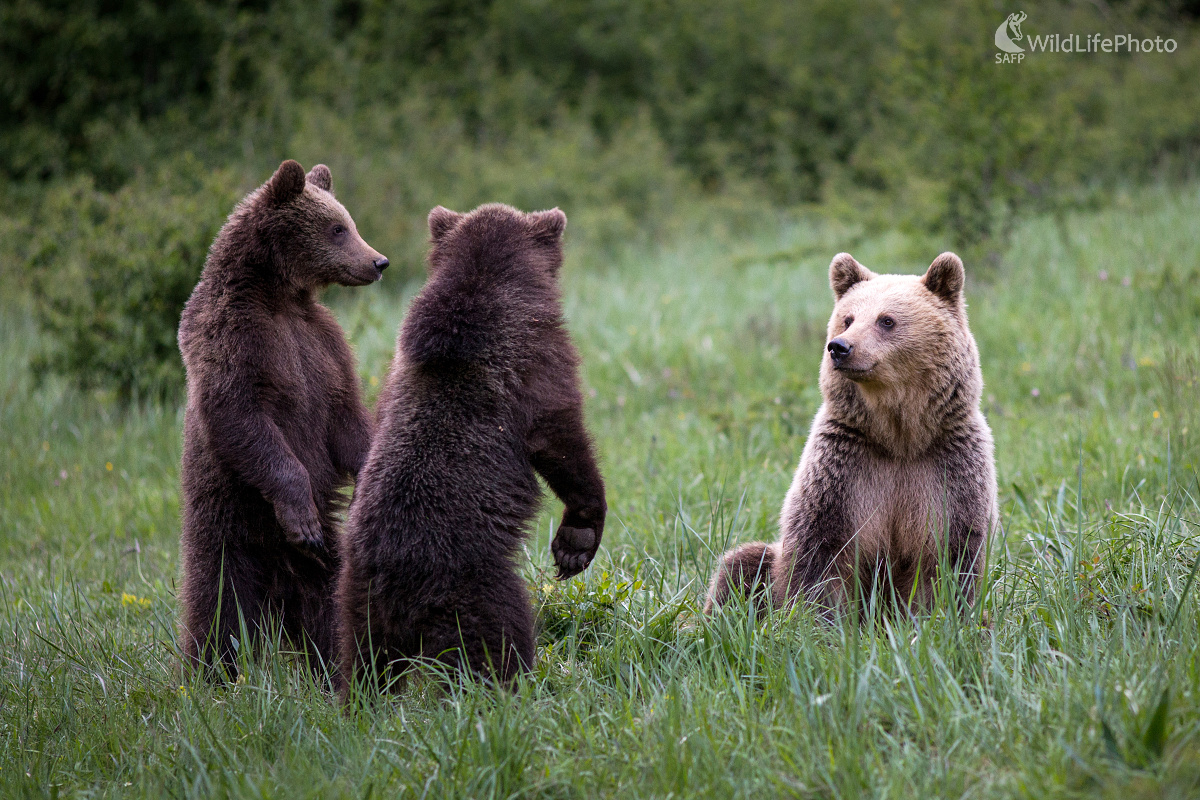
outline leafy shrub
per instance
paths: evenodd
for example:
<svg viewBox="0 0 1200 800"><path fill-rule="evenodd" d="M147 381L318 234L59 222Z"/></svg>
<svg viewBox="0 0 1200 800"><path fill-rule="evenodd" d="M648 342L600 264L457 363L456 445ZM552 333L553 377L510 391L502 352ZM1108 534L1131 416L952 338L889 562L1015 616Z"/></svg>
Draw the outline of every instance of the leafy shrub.
<svg viewBox="0 0 1200 800"><path fill-rule="evenodd" d="M533 587L532 593L539 602L537 614L540 644L553 644L571 636L576 637L583 648L595 646L603 633L608 633L618 619L629 614L635 595L643 591L643 581L636 576L628 579L603 569L593 581L577 581L559 584L553 583L544 575L541 585Z"/></svg>
<svg viewBox="0 0 1200 800"><path fill-rule="evenodd" d="M648 118L637 117L605 137L598 136L590 126L565 112L547 128L531 126L482 145L466 135L459 120L415 98L388 108L375 108L348 118L315 104L306 104L285 152L306 166L323 161L332 168L335 190L369 242L390 258L394 266L385 287L398 286L395 275L424 276L423 261L428 239L426 216L435 204L466 211L484 202L505 202L527 211L560 206L568 216L568 254L583 253L592 264L602 265L624 247L669 239L685 220L699 224L704 213L722 213L709 198L698 204L701 188L685 169L675 165ZM727 202L726 212L739 213L737 203ZM264 164L261 171L264 177L272 165Z"/></svg>
<svg viewBox="0 0 1200 800"><path fill-rule="evenodd" d="M197 281L211 243L239 194L229 172L208 173L193 159L182 159L150 180L140 179L111 194L98 191L90 177L81 177L50 189L33 221L34 240L29 252L36 316L46 341L31 365L40 380L50 373L64 375L80 388L112 390L122 401L179 396L184 376L176 342L176 332L182 308Z"/></svg>
<svg viewBox="0 0 1200 800"><path fill-rule="evenodd" d="M603 265L622 248L671 237L685 218L697 226L716 213L729 220L749 215L750 205L695 203L700 189L683 168L674 165L647 119L634 120L602 141L588 126L566 116L548 130L535 127L482 147L471 141L453 118L414 100L390 109L375 108L347 118L317 104L297 104L299 120L284 151L308 167L323 161L332 168L336 192L355 219L365 238L394 262L384 288L399 288L405 279L424 275L428 209L440 203L464 211L484 202L501 201L529 210L561 206L569 216L569 253L585 253L590 267ZM113 192L104 192L86 175L48 185L34 218L23 226L33 232L25 261L32 276L37 315L48 342L33 365L38 376L63 375L82 388L113 389L120 398L176 395L183 376L175 339L180 311L196 282L209 245L238 196L234 173L219 170L210 174L197 160L186 158ZM268 154L241 176L247 186L263 181L278 162Z"/></svg>
<svg viewBox="0 0 1200 800"><path fill-rule="evenodd" d="M0 96L0 172L16 177L61 174L86 162L86 152L97 137L96 123L157 115L191 98L208 96L214 71L212 53L218 49L222 33L217 4L206 0L83 0L69 3L58 0L24 0L0 5L0 75L4 75Z"/></svg>
<svg viewBox="0 0 1200 800"><path fill-rule="evenodd" d="M1015 219L1031 210L1064 211L1102 197L1117 182L1194 172L1200 150L1200 53L1195 16L1180 4L1047 4L1025 23L1028 34L1094 30L1175 36L1180 47L1172 54L1032 55L1021 65L994 64L991 34L1004 14L983 2L714 0L667 4L658 0L493 0L483 3L265 0L253 3L29 0L0 7L0 220L0 267L31 240L39 313L48 344L35 365L40 374L62 373L81 386L113 388L122 397L175 393L182 376L173 340L177 316L218 224L235 199L233 174L208 171L172 153L195 151L206 165L233 168L249 186L263 180L284 156L332 166L336 188L367 238L396 264L386 286L423 273L426 213L435 203L465 209L497 199L528 209L561 206L570 218L568 255L601 267L623 248L724 226L744 234L772 208L814 204L868 229L896 227L953 244L972 262L997 263ZM21 211L36 208L33 236Z"/></svg>
<svg viewBox="0 0 1200 800"><path fill-rule="evenodd" d="M1091 202L1095 186L1146 177L1163 166L1186 173L1200 148L1200 126L1193 111L1200 97L1200 85L1191 79L1200 65L1194 14L1171 4L1045 5L1026 24L1027 34L1096 30L1176 37L1180 47L1168 54L1033 55L1020 65L997 65L991 34L1005 15L993 4L964 0L953 3L810 0L806 2L700 0L684 4L639 0L619 4L601 0L496 0L465 11L448 4L367 4L353 34L355 68L345 72L363 105L384 100L394 104L413 94L436 98L459 116L466 135L484 144L507 138L523 126L554 127L565 108L604 137L645 110L667 154L711 195L748 179L774 205L843 202L859 220L870 205L922 232L948 234L956 246L999 252L1018 213Z"/></svg>

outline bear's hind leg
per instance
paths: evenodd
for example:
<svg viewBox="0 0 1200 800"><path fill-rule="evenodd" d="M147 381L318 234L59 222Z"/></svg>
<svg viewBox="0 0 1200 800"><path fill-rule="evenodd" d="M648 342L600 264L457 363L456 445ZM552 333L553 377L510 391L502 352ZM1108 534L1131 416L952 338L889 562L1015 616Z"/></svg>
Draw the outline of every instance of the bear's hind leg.
<svg viewBox="0 0 1200 800"><path fill-rule="evenodd" d="M535 657L535 639L533 615L529 596L523 581L516 575L496 576L488 590L480 596L460 599L461 604L454 610L446 609L434 623L432 619L421 637L422 656L434 658L454 670L471 673L488 682L496 681L505 686L511 685L519 675L532 668Z"/></svg>
<svg viewBox="0 0 1200 800"><path fill-rule="evenodd" d="M292 646L304 655L310 667L318 677L334 671L333 661L337 653L336 631L337 627L337 611L334 598L336 575L334 571L303 554L288 555L292 560L290 568L283 567L277 584L281 587L283 596L273 603L279 607L283 628Z"/></svg>
<svg viewBox="0 0 1200 800"><path fill-rule="evenodd" d="M752 600L759 610L766 610L770 603L770 582L776 559L777 545L756 542L743 545L726 553L713 575L704 609L707 616L726 603L732 594Z"/></svg>
<svg viewBox="0 0 1200 800"><path fill-rule="evenodd" d="M523 581L514 575L505 577L503 596L491 596L480 600L475 617L480 623L473 636L464 635L463 648L467 662L466 667L487 680L497 680L502 686L511 686L518 677L533 668L536 648L531 602Z"/></svg>
<svg viewBox="0 0 1200 800"><path fill-rule="evenodd" d="M184 668L201 668L211 677L218 677L216 671L218 664L223 666L227 677L234 679L238 674L237 660L240 652L260 633L262 610L262 589L260 575L234 557L220 559L217 564L195 569L198 565L189 565L180 591L183 609L180 632Z"/></svg>
<svg viewBox="0 0 1200 800"><path fill-rule="evenodd" d="M336 654L333 672L333 685L344 706L358 693L366 697L380 692L391 684L393 669L389 664L392 653L399 650L396 632L387 621L394 618L405 619L411 616L411 608L397 613L389 613L389 609L378 606L386 601L380 594L369 591L369 581L359 577L351 564L344 564L336 588L333 606L333 631Z"/></svg>
<svg viewBox="0 0 1200 800"><path fill-rule="evenodd" d="M520 674L527 672L534 667L536 646L533 615L530 600L521 582L519 597L503 611L500 628L501 636L491 636L490 652L500 651L501 657L494 673L504 685L511 686Z"/></svg>

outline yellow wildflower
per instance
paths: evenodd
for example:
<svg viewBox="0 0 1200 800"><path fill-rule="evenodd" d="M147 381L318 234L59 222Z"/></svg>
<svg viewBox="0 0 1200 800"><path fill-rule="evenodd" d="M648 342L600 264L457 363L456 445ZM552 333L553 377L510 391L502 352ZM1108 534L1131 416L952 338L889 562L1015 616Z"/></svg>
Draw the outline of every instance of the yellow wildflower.
<svg viewBox="0 0 1200 800"><path fill-rule="evenodd" d="M133 594L123 592L121 600L122 606L136 606L145 609L149 608L152 604L151 598L141 598Z"/></svg>

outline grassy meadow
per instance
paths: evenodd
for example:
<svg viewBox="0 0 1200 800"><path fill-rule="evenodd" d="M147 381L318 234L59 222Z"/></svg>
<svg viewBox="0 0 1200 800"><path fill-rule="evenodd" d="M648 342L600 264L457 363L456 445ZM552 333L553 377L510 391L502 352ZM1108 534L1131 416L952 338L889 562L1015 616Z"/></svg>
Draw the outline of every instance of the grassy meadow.
<svg viewBox="0 0 1200 800"><path fill-rule="evenodd" d="M1019 222L996 264L967 264L969 314L983 360L986 413L995 435L1004 532L993 541L983 597L968 619L939 609L918 620L826 624L802 608L761 618L740 607L707 621L698 612L715 556L732 543L775 537L779 509L820 398L816 378L831 301L826 272L832 254L846 249L875 271L920 272L948 244L932 235L868 232L816 215L638 245L602 259L569 242L563 280L569 324L584 358L589 420L602 460L611 511L600 556L583 577L555 584L547 546L558 508L549 498L528 541L527 573L539 604L540 642L536 671L511 694L471 684L448 694L429 679L413 680L403 694L348 717L290 653L255 660L235 686L214 686L178 675L175 632L182 408L170 403L121 406L52 378L36 387L27 365L40 335L26 294L10 290L0 304L0 797L473 797L1037 797L1200 797L1200 304L1200 185L1118 191L1103 209L1032 217ZM328 298L355 346L364 387L372 399L383 379L398 324L418 283L329 292Z"/></svg>

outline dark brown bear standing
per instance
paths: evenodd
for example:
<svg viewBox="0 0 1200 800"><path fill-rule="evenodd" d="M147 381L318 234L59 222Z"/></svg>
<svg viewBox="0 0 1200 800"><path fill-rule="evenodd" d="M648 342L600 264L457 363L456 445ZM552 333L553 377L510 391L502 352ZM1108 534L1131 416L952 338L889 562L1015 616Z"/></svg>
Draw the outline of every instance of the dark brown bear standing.
<svg viewBox="0 0 1200 800"><path fill-rule="evenodd" d="M979 407L983 383L976 344L969 330L963 293L964 268L954 253L942 253L922 276L875 275L844 252L833 259L829 278L836 299L819 379L825 403L819 408L782 510L780 542L746 544L727 553L713 576L705 613L725 603L732 592L750 597L759 605L782 605L800 596L827 609L846 608L859 588L866 594L876 585L884 590L883 603L928 608L942 564L953 570L964 600L972 600L982 565L982 546L997 524L997 493L991 433Z"/></svg>
<svg viewBox="0 0 1200 800"><path fill-rule="evenodd" d="M213 665L222 661L232 675L243 622L252 637L277 624L295 645L312 646L324 660L332 656L334 621L332 598L339 552L335 519L341 489L361 468L369 446L371 421L360 399L353 355L333 315L314 298L318 289L332 283L358 287L378 280L389 261L364 242L345 208L333 197L329 168L319 164L306 176L298 162L286 160L274 175L238 205L212 245L201 279L184 309L178 336L188 384L182 476L184 508L182 533L181 644L187 663Z"/></svg>
<svg viewBox="0 0 1200 800"><path fill-rule="evenodd" d="M372 684L400 673L412 658L430 659L507 682L533 664L535 644L530 598L514 563L541 498L538 473L566 506L552 549L561 580L577 574L590 564L600 544L606 512L603 486L585 427L577 374L578 357L563 324L557 277L562 261L561 237L567 220L559 209L528 214L494 203L463 215L438 207L431 212L430 278L405 317L387 383L380 397L378 428L351 507L338 592L343 697L351 680Z"/></svg>

